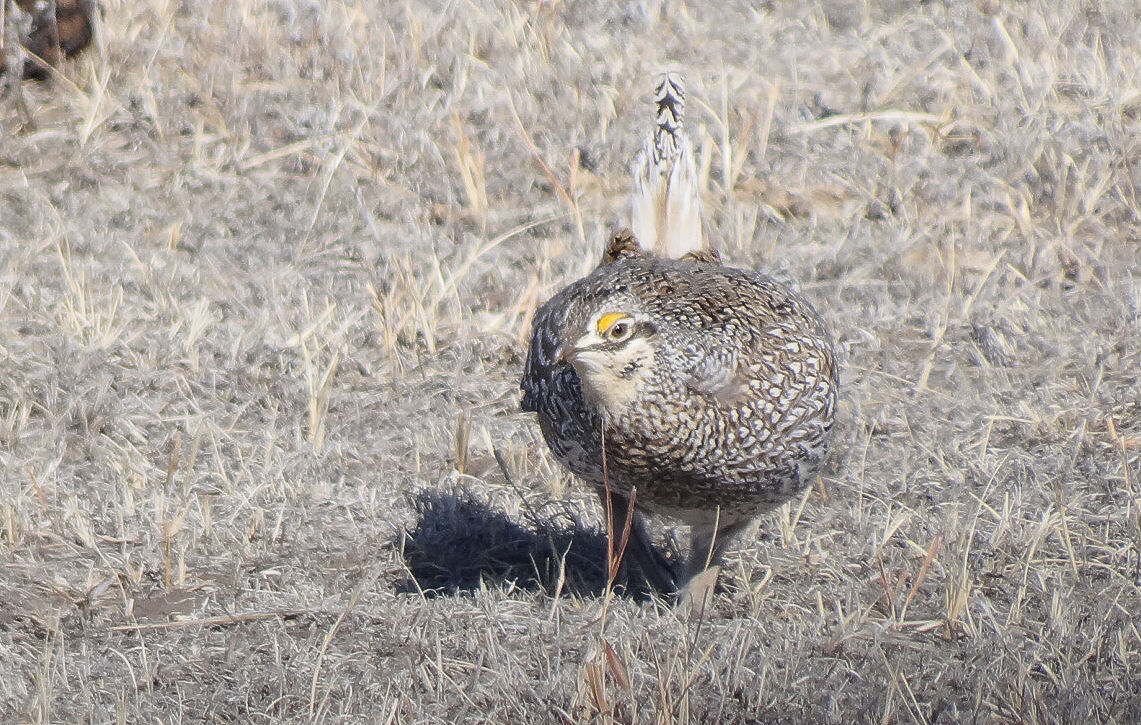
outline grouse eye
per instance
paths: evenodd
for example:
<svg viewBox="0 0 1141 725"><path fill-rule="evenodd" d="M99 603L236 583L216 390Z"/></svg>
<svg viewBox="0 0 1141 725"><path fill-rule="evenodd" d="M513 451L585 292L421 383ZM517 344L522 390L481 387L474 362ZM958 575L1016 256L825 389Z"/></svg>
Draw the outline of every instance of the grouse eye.
<svg viewBox="0 0 1141 725"><path fill-rule="evenodd" d="M611 312L601 315L595 322L595 332L600 338L614 342L619 342L629 337L634 330L633 319L629 314L621 312Z"/></svg>
<svg viewBox="0 0 1141 725"><path fill-rule="evenodd" d="M607 335L611 341L621 341L627 338L632 329L631 324L627 321L620 321L613 324L608 330Z"/></svg>

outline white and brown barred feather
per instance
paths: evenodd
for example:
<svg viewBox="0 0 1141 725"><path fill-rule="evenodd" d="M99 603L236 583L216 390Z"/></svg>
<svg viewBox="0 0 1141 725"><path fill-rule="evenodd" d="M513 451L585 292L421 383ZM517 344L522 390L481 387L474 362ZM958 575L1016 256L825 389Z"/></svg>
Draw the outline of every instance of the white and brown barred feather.
<svg viewBox="0 0 1141 725"><path fill-rule="evenodd" d="M655 124L645 140L632 168L633 186L629 205L630 227L634 236L646 252L660 257L677 259L689 255L708 253L709 249L704 237L700 193L693 146L684 126L685 100L684 81L680 75L669 73L660 76L655 88Z"/></svg>
<svg viewBox="0 0 1141 725"><path fill-rule="evenodd" d="M655 86L655 123L634 165L629 228L612 235L596 271L562 290L537 311L522 381L522 409L536 413L543 436L556 458L614 504L610 526L620 531L628 508L670 516L691 525L692 544L689 559L677 568L656 553L639 517L635 516L628 554L659 591L674 591L719 557L725 547L753 518L788 500L806 485L822 460L832 426L838 381L829 332L811 305L791 289L753 271L725 267L704 236L694 151L683 127L684 91L680 77L667 73ZM586 398L579 372L568 360L565 352L592 329L602 313L626 313L643 320L633 338L653 353L638 363L651 372L631 395L635 404L611 409ZM605 385L628 386L621 376L609 376Z"/></svg>

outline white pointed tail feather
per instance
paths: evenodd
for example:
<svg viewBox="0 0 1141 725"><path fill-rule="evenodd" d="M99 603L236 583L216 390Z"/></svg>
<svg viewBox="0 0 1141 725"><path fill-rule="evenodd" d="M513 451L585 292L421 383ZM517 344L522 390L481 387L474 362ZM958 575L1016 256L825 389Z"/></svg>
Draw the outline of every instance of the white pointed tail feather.
<svg viewBox="0 0 1141 725"><path fill-rule="evenodd" d="M653 131L646 139L633 165L633 187L630 203L630 227L643 249L663 257L676 258L705 248L702 225L702 215L693 147L683 128L685 95L682 78L674 74L664 74L655 89L656 122Z"/></svg>

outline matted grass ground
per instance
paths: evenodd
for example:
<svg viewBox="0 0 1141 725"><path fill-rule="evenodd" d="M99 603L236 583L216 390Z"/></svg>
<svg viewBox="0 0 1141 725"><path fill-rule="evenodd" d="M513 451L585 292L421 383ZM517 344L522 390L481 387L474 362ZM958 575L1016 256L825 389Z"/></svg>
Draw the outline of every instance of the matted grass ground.
<svg viewBox="0 0 1141 725"><path fill-rule="evenodd" d="M669 2L373 2L105 0L99 48L47 86L24 85L33 124L9 97L0 106L0 714L3 722L383 722L401 723L1138 722L1141 718L1141 217L1141 13L1133 1L735 3L731 8ZM844 363L842 419L827 472L803 500L764 520L757 537L733 553L713 610L694 622L637 597L605 596L597 504L547 455L533 420L517 411L517 379L534 306L591 267L628 188L628 164L645 128L652 78L665 65L687 72L711 228L728 261L796 281L833 325Z"/></svg>

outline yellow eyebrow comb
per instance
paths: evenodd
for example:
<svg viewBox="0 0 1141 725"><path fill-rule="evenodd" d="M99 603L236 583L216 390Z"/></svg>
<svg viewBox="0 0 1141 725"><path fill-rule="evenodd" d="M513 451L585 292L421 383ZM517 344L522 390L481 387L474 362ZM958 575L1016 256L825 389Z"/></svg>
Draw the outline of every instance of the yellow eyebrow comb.
<svg viewBox="0 0 1141 725"><path fill-rule="evenodd" d="M605 335L610 328L617 322L630 316L625 313L607 313L600 317L596 325L597 334L601 335Z"/></svg>

